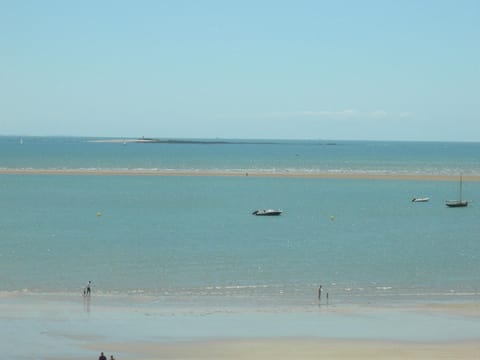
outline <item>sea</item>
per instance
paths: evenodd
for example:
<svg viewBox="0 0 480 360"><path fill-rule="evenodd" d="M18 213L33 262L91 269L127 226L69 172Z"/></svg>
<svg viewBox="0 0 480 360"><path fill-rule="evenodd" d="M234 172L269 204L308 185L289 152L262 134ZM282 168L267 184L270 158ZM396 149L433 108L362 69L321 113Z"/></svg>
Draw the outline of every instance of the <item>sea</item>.
<svg viewBox="0 0 480 360"><path fill-rule="evenodd" d="M117 142L98 142L98 138L1 136L0 144L0 293L80 295L88 281L92 281L93 296L135 298L148 297L162 304L219 304L225 306L308 306L316 302L320 284L332 304L440 300L470 301L480 295L480 182L463 180L463 197L471 202L467 208L447 208L444 201L458 198L459 181L433 180L426 175L461 176L480 176L480 143L350 141L224 140L189 140L148 143ZM266 217L253 216L252 211L265 208L282 209L282 216ZM384 174L385 178L351 178L344 174ZM34 170L75 170L79 173L41 174ZM430 202L412 203L412 197L430 197ZM163 176L141 175L145 170L162 172ZM394 175L424 175L407 181ZM325 173L338 176L326 178L311 176ZM30 170L20 175L14 170ZM290 177L292 173L310 175Z"/></svg>

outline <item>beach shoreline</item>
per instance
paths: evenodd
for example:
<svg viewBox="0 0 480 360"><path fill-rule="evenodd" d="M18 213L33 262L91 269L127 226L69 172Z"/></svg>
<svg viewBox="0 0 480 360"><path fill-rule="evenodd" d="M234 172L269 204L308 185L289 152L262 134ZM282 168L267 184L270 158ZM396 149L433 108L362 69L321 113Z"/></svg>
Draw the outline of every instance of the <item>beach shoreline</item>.
<svg viewBox="0 0 480 360"><path fill-rule="evenodd" d="M304 148L223 146L221 150L204 146L109 146L85 146L82 140L48 139L31 143L26 139L24 144L8 140L4 144L10 155L0 170L3 179L4 223L2 227L4 272L0 298L0 344L5 359L96 360L101 352L118 360L189 359L276 359L480 359L480 292L478 286L478 208L472 199L467 211L447 211L441 199L456 195L461 173L468 197L477 193L480 174L475 158L476 147L403 144L396 146L366 143L367 146ZM286 216L264 219L251 216L252 209L281 208ZM81 295L87 279L94 279L92 297ZM417 195L433 199L427 205L412 205L411 199ZM318 291L320 282L326 290L319 304Z"/></svg>
<svg viewBox="0 0 480 360"><path fill-rule="evenodd" d="M0 334L4 355L11 358L36 359L40 358L55 360L64 358L84 360L97 358L101 351L123 360L184 359L316 359L398 359L402 358L417 359L474 359L480 354L480 303L475 300L466 303L454 301L441 303L374 305L357 305L311 306L303 310L293 309L266 308L258 310L212 306L195 308L195 303L179 304L175 307L165 306L151 298L115 301L115 297L102 297L95 294L91 297L73 296L62 297L17 293L0 296Z"/></svg>
<svg viewBox="0 0 480 360"><path fill-rule="evenodd" d="M253 177L288 178L307 178L330 179L360 179L373 180L436 181L458 181L459 175L429 174L390 173L368 172L317 172L285 171L281 172L269 171L233 171L211 170L197 170L135 169L38 169L0 169L0 175L73 175L96 176L154 176L203 177ZM476 182L480 181L480 175L463 175L463 182Z"/></svg>

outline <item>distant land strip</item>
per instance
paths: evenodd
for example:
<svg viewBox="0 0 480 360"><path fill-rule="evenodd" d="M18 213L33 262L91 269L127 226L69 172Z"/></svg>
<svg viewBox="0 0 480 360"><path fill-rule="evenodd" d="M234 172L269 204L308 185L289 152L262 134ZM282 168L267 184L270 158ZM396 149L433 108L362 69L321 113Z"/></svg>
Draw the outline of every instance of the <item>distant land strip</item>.
<svg viewBox="0 0 480 360"><path fill-rule="evenodd" d="M382 173L357 173L351 172L342 173L316 172L312 173L308 172L296 172L292 171L288 172L248 171L243 172L239 171L203 170L177 170L133 169L119 170L115 169L14 169L0 169L0 175L80 175L103 176L160 176L207 177L211 176L236 177L266 177L289 178L351 179L367 179L390 180L419 180L442 181L459 181L459 175L425 174L404 174ZM480 175L463 175L463 181L480 181Z"/></svg>
<svg viewBox="0 0 480 360"><path fill-rule="evenodd" d="M237 143L232 141L232 142L224 140L192 140L170 139L166 139L144 138L137 139L109 139L89 140L89 142L98 143L140 143L146 144L151 143L172 144L222 144Z"/></svg>
<svg viewBox="0 0 480 360"><path fill-rule="evenodd" d="M248 145L246 144L255 145L270 145L277 144L288 145L290 142L282 142L267 140L259 140L255 141L249 140L220 140L210 139L206 140L190 139L168 139L146 138L139 138L137 139L102 139L90 140L87 142L98 143L121 143L125 144L129 143L150 144L202 144L206 145L221 144L233 144ZM330 142L312 141L313 142L302 144L305 145L338 145L334 142ZM293 140L291 144L297 143Z"/></svg>

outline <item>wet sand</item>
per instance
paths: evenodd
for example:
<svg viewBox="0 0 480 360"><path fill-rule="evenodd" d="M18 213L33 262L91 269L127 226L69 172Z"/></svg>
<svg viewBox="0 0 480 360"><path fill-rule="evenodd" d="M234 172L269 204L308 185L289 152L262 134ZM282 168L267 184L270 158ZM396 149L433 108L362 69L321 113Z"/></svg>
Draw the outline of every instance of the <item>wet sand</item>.
<svg viewBox="0 0 480 360"><path fill-rule="evenodd" d="M154 298L141 296L120 298L115 295L97 295L88 300L80 296L55 294L3 293L0 297L0 344L4 357L9 358L61 360L66 358L80 360L97 359L101 351L108 356L114 355L117 360L190 359L204 360L211 359L261 359L265 360L316 359L480 359L480 306L478 301L413 304L391 304L387 306L340 305L327 307L312 306L301 308L233 308L215 305L200 307L193 303L169 306Z"/></svg>

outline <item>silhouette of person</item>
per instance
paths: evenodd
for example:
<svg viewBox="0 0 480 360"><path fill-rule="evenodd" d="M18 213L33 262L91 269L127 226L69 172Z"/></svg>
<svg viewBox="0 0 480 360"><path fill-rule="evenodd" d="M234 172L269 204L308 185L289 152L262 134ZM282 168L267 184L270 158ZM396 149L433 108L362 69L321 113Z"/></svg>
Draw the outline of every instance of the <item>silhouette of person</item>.
<svg viewBox="0 0 480 360"><path fill-rule="evenodd" d="M89 281L84 290L84 296L90 296L91 294L91 281Z"/></svg>

